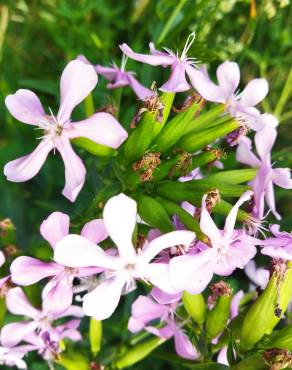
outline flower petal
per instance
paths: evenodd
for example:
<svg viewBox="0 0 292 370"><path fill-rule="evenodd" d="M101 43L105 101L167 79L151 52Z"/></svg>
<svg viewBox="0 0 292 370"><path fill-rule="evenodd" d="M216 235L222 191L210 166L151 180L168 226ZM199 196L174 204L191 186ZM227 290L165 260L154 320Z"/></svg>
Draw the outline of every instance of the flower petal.
<svg viewBox="0 0 292 370"><path fill-rule="evenodd" d="M120 124L110 113L101 112L92 115L92 116L82 121L72 123L71 128L66 131L66 135L71 138L84 137L99 144L105 145L114 148L118 148L127 137L128 135L126 131Z"/></svg>
<svg viewBox="0 0 292 370"><path fill-rule="evenodd" d="M175 58L175 57L172 56L165 53L163 54L147 55L134 52L126 43L123 43L123 44L119 46L123 53L128 56L128 57L137 61L155 66L162 65L167 66L165 65L170 65L174 62Z"/></svg>
<svg viewBox="0 0 292 370"><path fill-rule="evenodd" d="M148 280L156 287L157 287L164 292L168 293L169 294L175 294L179 292L176 288L175 289L171 283L171 282L169 274L169 265L165 263L153 263L143 266L143 273L141 273L142 277Z"/></svg>
<svg viewBox="0 0 292 370"><path fill-rule="evenodd" d="M156 287L153 287L151 291L151 296L161 305L169 304L174 302L178 302L181 298L181 293L171 294L166 293Z"/></svg>
<svg viewBox="0 0 292 370"><path fill-rule="evenodd" d="M40 227L40 232L44 239L48 241L53 248L54 248L56 243L69 233L70 219L68 215L61 212L52 212L48 217L48 218L43 221Z"/></svg>
<svg viewBox="0 0 292 370"><path fill-rule="evenodd" d="M121 257L127 261L132 262L136 259L136 253L133 246L132 240L132 236L135 228L137 215L137 205L135 201L124 194L120 194L109 199L105 205L103 212L103 217L105 226L111 238L119 249L119 253Z"/></svg>
<svg viewBox="0 0 292 370"><path fill-rule="evenodd" d="M158 237L154 239L143 248L141 254L139 254L138 259L139 263L142 262L149 262L158 254L164 249L178 245L184 245L189 247L192 242L196 238L196 234L194 232L183 230L179 230L177 231L173 231Z"/></svg>
<svg viewBox="0 0 292 370"><path fill-rule="evenodd" d="M134 77L130 74L128 74L128 79L131 87L139 99L143 100L147 97L151 97L153 95L153 91L152 91L144 86Z"/></svg>
<svg viewBox="0 0 292 370"><path fill-rule="evenodd" d="M6 305L8 310L12 313L16 315L22 315L34 318L39 315L40 311L33 307L23 292L21 288L17 287L9 290L6 296Z"/></svg>
<svg viewBox="0 0 292 370"><path fill-rule="evenodd" d="M96 244L104 240L108 237L108 233L105 227L104 223L102 219L96 219L86 223L82 229L81 234L82 236Z"/></svg>
<svg viewBox="0 0 292 370"><path fill-rule="evenodd" d="M11 323L4 326L1 330L1 344L8 347L12 347L18 344L22 341L25 336L31 333L36 329L38 325L37 322L31 321L29 322L23 322Z"/></svg>
<svg viewBox="0 0 292 370"><path fill-rule="evenodd" d="M118 74L119 70L118 68L109 67L105 67L99 64L94 66L96 72L99 74L103 75L107 80L111 81L115 79L117 74Z"/></svg>
<svg viewBox="0 0 292 370"><path fill-rule="evenodd" d="M20 121L27 124L36 125L45 119L46 114L41 103L39 99L35 93L29 90L24 89L20 89L14 94L7 96L5 100L5 104L11 115Z"/></svg>
<svg viewBox="0 0 292 370"><path fill-rule="evenodd" d="M64 269L54 262L50 262L46 263L34 258L25 256L20 256L13 261L10 268L12 276L12 280L15 284L27 286L35 283L47 277L53 276L60 273Z"/></svg>
<svg viewBox="0 0 292 370"><path fill-rule="evenodd" d="M236 151L236 160L242 163L252 167L260 167L260 162L259 160L252 151L251 147L252 143L250 138L243 136L245 137L241 137Z"/></svg>
<svg viewBox="0 0 292 370"><path fill-rule="evenodd" d="M28 180L32 178L39 172L45 161L50 151L53 149L54 145L52 141L44 139L40 143L33 152L29 154L7 163L4 168L4 174L7 178L7 180L15 182L23 182Z"/></svg>
<svg viewBox="0 0 292 370"><path fill-rule="evenodd" d="M281 215L277 212L276 207L275 195L274 190L273 182L271 181L269 181L266 187L265 194L265 199L268 206L271 211L276 219L279 220L281 220Z"/></svg>
<svg viewBox="0 0 292 370"><path fill-rule="evenodd" d="M84 100L95 87L97 83L98 79L97 74L93 66L89 64L83 62L79 60L73 60L67 64L62 74L60 82L60 89L61 101L59 110L57 115L57 119L62 123L66 123L70 120L71 114L74 107Z"/></svg>
<svg viewBox="0 0 292 370"><path fill-rule="evenodd" d="M186 334L184 334L182 330L177 330L174 336L175 348L177 354L183 358L194 360L196 359L200 356Z"/></svg>
<svg viewBox="0 0 292 370"><path fill-rule="evenodd" d="M262 161L269 162L270 160L270 153L275 142L277 135L277 130L274 128L269 126L265 126L265 127L256 133L254 138L257 151Z"/></svg>
<svg viewBox="0 0 292 370"><path fill-rule="evenodd" d="M191 87L187 81L186 80L186 69L184 65L184 64L176 62L177 63L172 64L170 77L167 82L163 84L160 88L161 91L168 92L181 92L188 91Z"/></svg>
<svg viewBox="0 0 292 370"><path fill-rule="evenodd" d="M108 318L112 315L119 303L123 288L126 283L126 277L123 275L111 279L107 279L91 292L85 295L83 303L83 308L86 315L94 318L97 320L103 320Z"/></svg>
<svg viewBox="0 0 292 370"><path fill-rule="evenodd" d="M239 84L240 78L240 72L238 64L234 62L226 61L225 62L218 66L217 71L216 71L218 83L219 83L219 87L224 91L225 97L227 99L231 98L232 96L235 92Z"/></svg>
<svg viewBox="0 0 292 370"><path fill-rule="evenodd" d="M0 253L0 267L4 265L5 261L5 256L3 252L1 250Z"/></svg>
<svg viewBox="0 0 292 370"><path fill-rule="evenodd" d="M61 155L64 162L65 170L65 186L63 189L62 194L68 199L73 203L76 199L85 182L86 170L82 161L79 156L77 156L72 147L69 140L64 138L57 143L57 148Z"/></svg>
<svg viewBox="0 0 292 370"><path fill-rule="evenodd" d="M273 169L272 175L272 179L274 183L278 186L286 189L290 189L292 188L292 184L291 173L289 168L275 168L277 169Z"/></svg>
<svg viewBox="0 0 292 370"><path fill-rule="evenodd" d="M259 79L254 79L250 81L242 92L240 96L240 103L245 106L248 107L255 106L265 98L268 92L269 88L267 80L266 80L262 78L257 78Z"/></svg>
<svg viewBox="0 0 292 370"><path fill-rule="evenodd" d="M217 227L209 213L206 207L206 199L207 195L204 195L202 199L201 213L200 222L200 227L203 232L204 233L210 238L212 245L215 245L222 240L222 235L220 231Z"/></svg>
<svg viewBox="0 0 292 370"><path fill-rule="evenodd" d="M72 303L73 297L73 277L68 274L63 274L61 277L57 277L51 280L45 287L42 293L43 307L44 311L52 313L58 313L66 311L70 307Z"/></svg>
<svg viewBox="0 0 292 370"><path fill-rule="evenodd" d="M98 246L87 239L79 235L69 234L56 244L54 255L54 260L59 263L65 266L76 268L81 267L88 267L93 266L104 267L110 269L120 268L120 261L119 257L111 256L108 254Z"/></svg>

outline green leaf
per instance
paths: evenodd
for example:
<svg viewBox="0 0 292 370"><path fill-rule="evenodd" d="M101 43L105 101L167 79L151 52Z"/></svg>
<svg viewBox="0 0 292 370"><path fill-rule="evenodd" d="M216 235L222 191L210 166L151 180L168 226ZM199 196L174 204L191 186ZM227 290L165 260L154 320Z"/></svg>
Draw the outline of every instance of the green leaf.
<svg viewBox="0 0 292 370"><path fill-rule="evenodd" d="M97 355L101 348L102 334L102 321L95 320L94 318L90 318L89 335L90 341L91 351L95 357Z"/></svg>

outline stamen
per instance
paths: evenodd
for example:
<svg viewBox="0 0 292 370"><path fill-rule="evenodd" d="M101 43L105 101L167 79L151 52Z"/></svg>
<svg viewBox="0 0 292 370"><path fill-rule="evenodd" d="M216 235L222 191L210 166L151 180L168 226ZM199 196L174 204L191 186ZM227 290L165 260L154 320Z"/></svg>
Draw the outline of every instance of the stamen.
<svg viewBox="0 0 292 370"><path fill-rule="evenodd" d="M181 59L185 59L189 50L195 39L196 33L195 35L195 31L193 31L188 37L185 44L183 51L181 55Z"/></svg>
<svg viewBox="0 0 292 370"><path fill-rule="evenodd" d="M120 66L121 71L125 71L125 69L128 58L124 53L122 56L121 64L121 68Z"/></svg>

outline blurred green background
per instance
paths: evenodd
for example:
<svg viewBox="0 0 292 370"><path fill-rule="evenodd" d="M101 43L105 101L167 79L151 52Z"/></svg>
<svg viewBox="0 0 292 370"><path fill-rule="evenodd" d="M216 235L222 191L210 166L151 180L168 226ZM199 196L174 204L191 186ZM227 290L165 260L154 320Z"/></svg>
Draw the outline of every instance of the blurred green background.
<svg viewBox="0 0 292 370"><path fill-rule="evenodd" d="M36 146L37 133L29 126L16 121L10 116L5 107L4 97L20 88L27 88L36 91L45 107L57 112L59 95L59 77L67 62L82 53L92 62L108 65L114 61L119 64L122 57L118 45L123 42L128 43L135 51L148 52L148 42L154 41L158 48L165 46L173 50L182 49L189 33L195 29L197 37L189 53L203 63L207 63L213 74L218 64L227 59L234 60L240 64L242 75L241 88L251 79L260 76L269 79L270 93L260 108L277 115L280 122L278 141L273 155L280 167L292 167L291 144L292 103L291 98L292 74L291 70L292 50L292 7L287 0L137 0L13 0L0 2L0 165L2 169L6 162L28 153ZM7 182L1 170L0 179L0 218L10 217L15 225L17 234L16 244L18 248L28 250L37 256L40 243L39 225L50 212L57 210L69 213L72 218L79 216L87 209L93 196L106 178L106 174L100 174L99 168L103 161L77 149L86 163L87 171L87 181L76 202L72 204L61 196L64 179L63 164L58 155L51 155L38 176L26 183ZM170 72L160 67L152 67L128 60L127 69L136 71L138 79L149 88L154 79L159 86ZM123 89L119 119L123 125L128 126L137 107L135 96L129 89ZM288 192L277 189L277 199L280 211L284 217L282 224L290 231L292 222L292 203ZM94 94L95 108L99 108L115 100L119 92L106 90L106 82L101 76ZM83 105L74 111L74 117L84 117ZM120 337L120 329L112 327L113 336ZM231 162L231 168L237 165ZM125 313L129 308L125 304Z"/></svg>

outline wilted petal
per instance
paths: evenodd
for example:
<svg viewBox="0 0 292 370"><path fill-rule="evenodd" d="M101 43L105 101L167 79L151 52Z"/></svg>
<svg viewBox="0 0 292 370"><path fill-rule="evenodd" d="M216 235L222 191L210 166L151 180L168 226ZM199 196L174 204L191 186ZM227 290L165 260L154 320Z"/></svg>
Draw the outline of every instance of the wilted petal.
<svg viewBox="0 0 292 370"><path fill-rule="evenodd" d="M128 135L126 131L120 124L110 113L101 112L92 115L92 116L82 121L74 122L70 128L66 133L68 137L73 138L84 137L99 144L105 145L114 148L118 148L127 137Z"/></svg>
<svg viewBox="0 0 292 370"><path fill-rule="evenodd" d="M92 242L85 238L79 235L70 234L57 243L54 254L54 260L59 263L69 267L86 267L95 266L113 269L121 267L120 261L119 257L111 256L108 254L98 246Z"/></svg>
<svg viewBox="0 0 292 370"><path fill-rule="evenodd" d="M68 199L72 202L74 202L83 186L85 181L86 170L82 161L79 156L78 157L72 148L69 139L63 138L57 143L57 148L61 155L64 162L65 170L65 186L63 189L62 194Z"/></svg>
<svg viewBox="0 0 292 370"><path fill-rule="evenodd" d="M47 277L53 276L60 273L64 269L53 262L43 262L37 259L30 257L24 256L20 256L13 261L10 268L12 277L12 281L16 284L25 286L33 284Z"/></svg>
<svg viewBox="0 0 292 370"><path fill-rule="evenodd" d="M251 147L252 145L250 138L246 137L241 137L236 151L236 160L242 163L252 167L260 167L260 163L261 164L259 160L252 151Z"/></svg>
<svg viewBox="0 0 292 370"><path fill-rule="evenodd" d="M182 330L177 330L174 336L175 348L177 354L183 358L194 360L196 359L200 356L186 334L184 334Z"/></svg>
<svg viewBox="0 0 292 370"><path fill-rule="evenodd" d="M91 292L85 295L83 303L83 308L86 315L94 318L97 320L102 320L106 319L112 315L118 305L123 288L126 283L126 277L123 275L111 279L107 279Z"/></svg>
<svg viewBox="0 0 292 370"><path fill-rule="evenodd" d="M70 220L69 216L61 212L52 212L48 217L48 218L43 221L40 227L40 232L44 239L48 241L53 248L54 248L56 243L69 233Z"/></svg>
<svg viewBox="0 0 292 370"><path fill-rule="evenodd" d="M4 174L7 178L7 180L15 182L23 182L28 180L32 178L39 172L45 161L50 151L53 149L54 145L51 140L43 139L33 152L29 154L7 163L4 168Z"/></svg>
<svg viewBox="0 0 292 370"><path fill-rule="evenodd" d="M234 62L227 61L218 66L216 73L219 86L224 92L225 98L228 99L232 97L232 96L235 92L239 84L240 78L240 72L238 64Z"/></svg>
<svg viewBox="0 0 292 370"><path fill-rule="evenodd" d="M5 100L5 104L11 115L20 121L24 123L33 125L37 125L44 120L46 114L39 99L36 94L29 90L24 89L20 89L14 94L7 96Z"/></svg>
<svg viewBox="0 0 292 370"><path fill-rule="evenodd" d="M86 223L82 229L81 234L82 236L96 244L97 244L104 240L108 237L108 233L105 227L104 223L102 219L95 219L91 221L87 223Z"/></svg>
<svg viewBox="0 0 292 370"><path fill-rule="evenodd" d="M191 243L195 240L196 236L194 232L183 230L173 231L158 237L154 239L143 248L141 253L138 257L138 262L149 262L164 249L178 245L183 245L189 247Z"/></svg>
<svg viewBox="0 0 292 370"><path fill-rule="evenodd" d="M119 249L119 253L122 258L127 261L132 262L136 259L136 253L133 246L132 240L132 236L135 228L137 215L137 205L135 201L124 194L120 194L109 199L105 205L103 212L103 217L105 226L111 238Z"/></svg>
<svg viewBox="0 0 292 370"><path fill-rule="evenodd" d="M34 308L28 300L21 288L17 287L9 290L6 297L6 305L8 310L12 313L16 315L22 315L27 316L33 318L37 317L39 315L40 311Z"/></svg>
<svg viewBox="0 0 292 370"><path fill-rule="evenodd" d="M61 101L59 111L57 117L60 122L65 123L70 119L72 111L74 107L84 100L95 87L97 83L98 79L97 74L93 66L89 64L83 62L79 60L73 60L67 64L62 74L60 82L60 89Z"/></svg>
<svg viewBox="0 0 292 370"><path fill-rule="evenodd" d="M142 54L134 52L127 44L123 43L120 47L120 48L124 54L128 56L128 57L137 61L155 66L162 65L170 65L174 62L175 58L165 53L161 54L149 55Z"/></svg>
<svg viewBox="0 0 292 370"><path fill-rule="evenodd" d="M245 106L248 107L255 106L265 98L268 92L269 88L267 80L266 80L262 78L257 78L259 79L254 79L250 81L242 92L240 96L240 103Z"/></svg>
<svg viewBox="0 0 292 370"><path fill-rule="evenodd" d="M16 345L22 341L24 337L31 333L36 329L38 325L37 322L31 321L29 322L23 322L11 323L4 326L1 330L1 344L8 347L12 347Z"/></svg>
<svg viewBox="0 0 292 370"><path fill-rule="evenodd" d="M172 65L170 78L167 82L160 87L160 90L166 92L182 92L186 91L190 89L190 86L186 80L186 70L184 64L177 62Z"/></svg>

